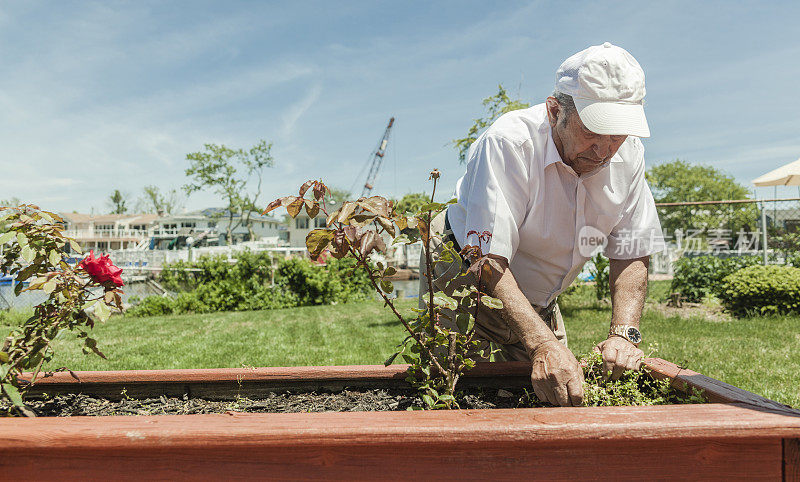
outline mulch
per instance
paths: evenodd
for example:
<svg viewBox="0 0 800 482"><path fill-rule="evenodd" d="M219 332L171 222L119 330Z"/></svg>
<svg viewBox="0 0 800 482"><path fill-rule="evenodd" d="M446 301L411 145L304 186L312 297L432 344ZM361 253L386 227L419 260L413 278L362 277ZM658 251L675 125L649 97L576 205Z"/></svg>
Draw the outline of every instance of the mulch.
<svg viewBox="0 0 800 482"><path fill-rule="evenodd" d="M187 397L179 398L164 396L139 400L128 398L116 401L80 394L68 394L58 395L39 400L29 400L28 405L38 416L55 417L85 416L144 415L169 415L223 413L232 412L267 413L372 411L400 411L424 405L414 389L346 389L338 392L319 391L270 393L267 398L255 399L240 397L233 400L211 400ZM465 409L520 408L526 407L545 406L524 389L511 387L503 389L466 389L460 392L456 398L460 408Z"/></svg>

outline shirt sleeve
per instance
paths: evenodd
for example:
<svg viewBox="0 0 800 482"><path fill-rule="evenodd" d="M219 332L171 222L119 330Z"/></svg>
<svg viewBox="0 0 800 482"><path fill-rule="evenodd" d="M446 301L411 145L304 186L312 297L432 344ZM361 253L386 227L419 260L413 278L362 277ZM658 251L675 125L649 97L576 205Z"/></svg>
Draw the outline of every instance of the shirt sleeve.
<svg viewBox="0 0 800 482"><path fill-rule="evenodd" d="M665 249L665 244L658 215L653 197L645 177L644 158L644 149L639 140L637 147L638 154L631 184L631 189L625 203L622 218L609 234L605 254L609 259L633 259L651 255Z"/></svg>
<svg viewBox="0 0 800 482"><path fill-rule="evenodd" d="M476 234L466 235L472 231L482 232L489 231L492 235L487 246L484 241L482 248L484 254L489 253L505 257L510 263L519 244L519 228L526 215L530 192L529 181L529 169L522 147L502 137L482 135L470 149L469 160L465 185L461 186L459 201L465 211L464 229L454 233L461 246L471 245L476 246L480 244Z"/></svg>

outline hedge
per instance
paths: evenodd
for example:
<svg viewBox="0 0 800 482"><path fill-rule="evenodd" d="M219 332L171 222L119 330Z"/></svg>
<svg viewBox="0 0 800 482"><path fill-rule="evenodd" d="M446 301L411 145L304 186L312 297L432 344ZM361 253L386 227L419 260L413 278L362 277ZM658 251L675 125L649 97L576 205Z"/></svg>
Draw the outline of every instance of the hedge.
<svg viewBox="0 0 800 482"><path fill-rule="evenodd" d="M723 306L733 314L737 316L800 314L800 268L789 266L770 265L746 267L727 276L722 280L718 294Z"/></svg>
<svg viewBox="0 0 800 482"><path fill-rule="evenodd" d="M272 274L271 260L263 255L244 252L233 264L224 256L202 258L194 263L180 262L165 266L160 278L161 284L176 292L171 296L149 296L138 302L126 312L132 316L149 316L188 313L205 313L223 311L245 311L340 303L369 298L373 289L366 274L361 270L353 270L354 259L329 259L326 266L319 266L304 258L292 258L281 261L275 269L273 285L270 281Z"/></svg>

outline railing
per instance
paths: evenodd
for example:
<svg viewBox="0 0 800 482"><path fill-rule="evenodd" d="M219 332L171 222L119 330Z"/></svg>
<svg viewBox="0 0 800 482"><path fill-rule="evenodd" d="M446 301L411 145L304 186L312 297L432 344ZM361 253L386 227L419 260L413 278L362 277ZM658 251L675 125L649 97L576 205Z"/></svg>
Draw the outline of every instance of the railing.
<svg viewBox="0 0 800 482"><path fill-rule="evenodd" d="M141 230L120 229L116 230L96 229L92 230L86 229L81 229L77 230L65 230L64 235L77 239L88 238L115 238L130 237L143 239L152 236L151 231Z"/></svg>

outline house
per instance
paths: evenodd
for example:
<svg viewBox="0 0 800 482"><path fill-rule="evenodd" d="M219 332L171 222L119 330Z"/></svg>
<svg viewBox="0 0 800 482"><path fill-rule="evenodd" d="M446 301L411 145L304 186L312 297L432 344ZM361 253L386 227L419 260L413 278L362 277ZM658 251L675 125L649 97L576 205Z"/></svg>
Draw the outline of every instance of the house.
<svg viewBox="0 0 800 482"><path fill-rule="evenodd" d="M294 219L290 219L287 238L290 247L302 247L306 246L305 242L307 234L315 229L326 227L327 216L321 212L313 219L303 210Z"/></svg>
<svg viewBox="0 0 800 482"><path fill-rule="evenodd" d="M85 252L91 249L104 252L123 249L174 249L189 246L226 245L226 228L228 224L227 210L216 208L208 208L201 211L190 212L160 216L156 214L119 214L93 215L77 213L60 213L65 225L65 235L75 239ZM254 240L266 240L277 245L286 243L288 232L284 222L278 218L253 214L251 218ZM233 229L233 244L251 240L250 232L247 227L240 224ZM238 224L239 218L238 213L234 218L234 225Z"/></svg>
<svg viewBox="0 0 800 482"><path fill-rule="evenodd" d="M159 216L155 214L113 214L95 215L76 213L58 213L64 221L65 235L76 240L84 251L92 250L105 251L135 248L148 240L151 235L151 225Z"/></svg>
<svg viewBox="0 0 800 482"><path fill-rule="evenodd" d="M208 208L203 210L178 214L166 215L155 220L150 249L172 249L185 247L189 245L196 246L208 246L225 245L227 228L229 221L228 211L220 208ZM239 214L234 213L233 220L232 240L233 244L248 241L266 239L273 241L275 245L284 243L288 235L287 230L282 220L273 217L260 215L255 213L251 215L252 228L255 239L251 239L249 228L241 223Z"/></svg>

